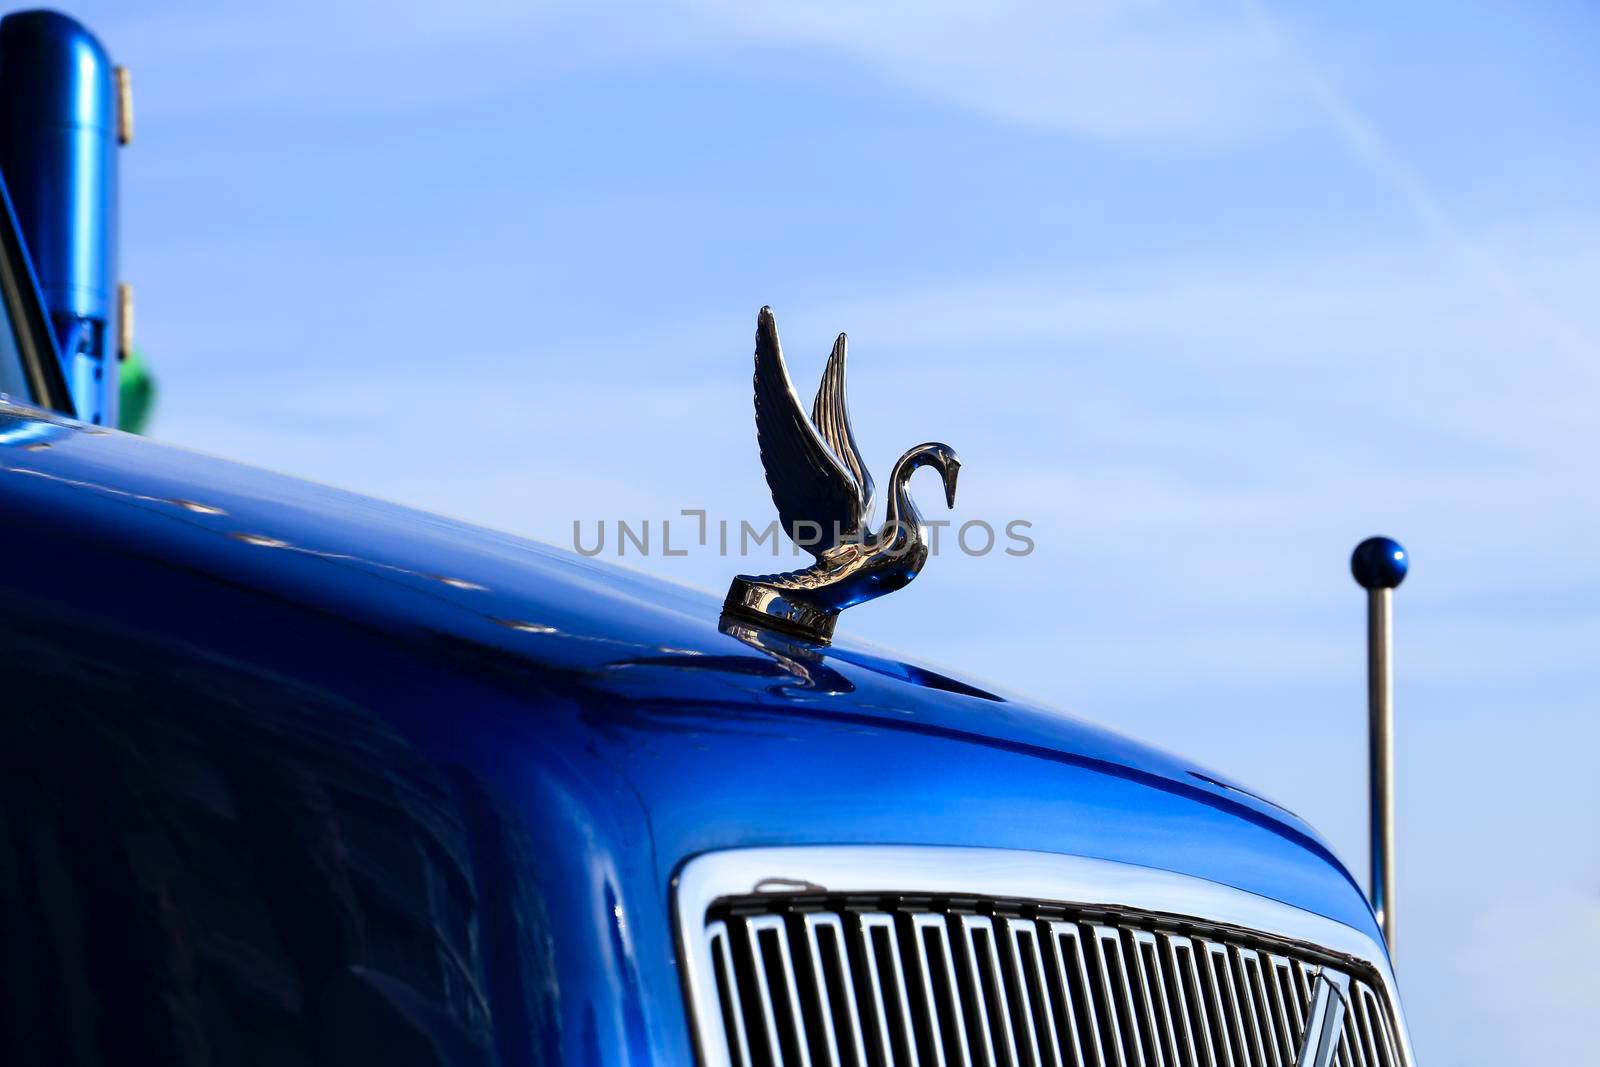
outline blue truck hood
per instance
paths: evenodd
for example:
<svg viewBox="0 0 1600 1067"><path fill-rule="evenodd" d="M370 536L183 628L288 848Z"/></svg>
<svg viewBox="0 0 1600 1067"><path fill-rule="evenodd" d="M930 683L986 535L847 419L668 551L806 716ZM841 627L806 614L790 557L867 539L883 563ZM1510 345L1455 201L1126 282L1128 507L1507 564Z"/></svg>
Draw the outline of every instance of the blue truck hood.
<svg viewBox="0 0 1600 1067"><path fill-rule="evenodd" d="M576 915L600 898L606 923L630 908L653 917L631 927L612 978L667 995L653 975L673 958L664 914L671 875L686 858L709 850L762 845L877 843L988 846L1088 856L1181 872L1273 898L1378 936L1365 897L1323 841L1295 816L1180 759L1066 715L998 694L844 641L826 648L758 633L724 633L717 598L568 553L371 499L15 407L0 406L1 595L111 617L133 641L159 634L166 656L210 657L377 710L418 754L486 781L509 810L540 813L530 833L544 842L544 869L595 889L571 903ZM687 1047L680 1021L628 1019L616 1024L667 1054Z"/></svg>

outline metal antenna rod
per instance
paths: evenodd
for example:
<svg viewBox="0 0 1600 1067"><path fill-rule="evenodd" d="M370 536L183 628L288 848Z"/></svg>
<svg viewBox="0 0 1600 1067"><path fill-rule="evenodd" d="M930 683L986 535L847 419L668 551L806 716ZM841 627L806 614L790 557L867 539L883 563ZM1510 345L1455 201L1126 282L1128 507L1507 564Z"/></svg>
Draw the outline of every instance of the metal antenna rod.
<svg viewBox="0 0 1600 1067"><path fill-rule="evenodd" d="M1395 882L1394 861L1395 817L1394 813L1393 694L1391 664L1392 594L1408 574L1409 558L1402 546L1390 538L1372 537L1358 545L1351 556L1351 569L1356 582L1368 591L1369 822L1371 867L1371 902L1388 947L1393 951Z"/></svg>

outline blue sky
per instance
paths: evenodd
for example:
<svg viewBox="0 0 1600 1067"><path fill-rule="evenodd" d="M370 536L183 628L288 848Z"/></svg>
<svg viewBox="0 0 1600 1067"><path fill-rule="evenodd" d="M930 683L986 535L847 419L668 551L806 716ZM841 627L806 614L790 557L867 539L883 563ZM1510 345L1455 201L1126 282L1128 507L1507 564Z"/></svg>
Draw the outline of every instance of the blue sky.
<svg viewBox="0 0 1600 1067"><path fill-rule="evenodd" d="M573 520L662 517L688 506L764 522L772 515L754 444L748 373L755 309L773 304L802 394L812 391L834 332L850 331L855 429L880 483L903 448L934 436L965 459L956 518L1030 519L1038 548L1029 558L941 556L907 592L850 613L842 629L1022 691L1178 750L1255 785L1319 825L1358 871L1365 871L1362 604L1345 566L1350 547L1374 531L1405 540L1416 564L1399 598L1400 972L1420 1056L1460 1064L1599 1061L1600 842L1594 753L1600 746L1600 511L1593 470L1599 450L1600 105L1593 62L1600 17L1583 5L988 4L465 3L75 6L134 74L139 138L125 156L124 273L137 289L139 331L164 385L155 436L569 545ZM719 592L742 562L697 554L623 562ZM916 492L933 515L939 491L928 474Z"/></svg>

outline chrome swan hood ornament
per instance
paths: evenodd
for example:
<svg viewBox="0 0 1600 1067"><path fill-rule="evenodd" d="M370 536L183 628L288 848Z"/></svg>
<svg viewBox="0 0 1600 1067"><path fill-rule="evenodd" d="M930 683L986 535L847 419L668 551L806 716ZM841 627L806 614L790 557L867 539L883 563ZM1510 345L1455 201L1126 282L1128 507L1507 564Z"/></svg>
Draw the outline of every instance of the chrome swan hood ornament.
<svg viewBox="0 0 1600 1067"><path fill-rule="evenodd" d="M953 508L960 460L948 445L927 442L910 449L893 465L885 520L875 533L866 529L875 485L860 455L850 423L845 394L846 335L838 335L808 418L788 374L771 309L763 306L758 316L755 353L754 400L758 442L766 476L785 534L817 559L813 566L786 573L734 578L725 602L724 614L827 643L841 610L904 587L918 575L930 554L923 538L922 519L907 490L912 473L924 466L937 467L943 478L947 505Z"/></svg>

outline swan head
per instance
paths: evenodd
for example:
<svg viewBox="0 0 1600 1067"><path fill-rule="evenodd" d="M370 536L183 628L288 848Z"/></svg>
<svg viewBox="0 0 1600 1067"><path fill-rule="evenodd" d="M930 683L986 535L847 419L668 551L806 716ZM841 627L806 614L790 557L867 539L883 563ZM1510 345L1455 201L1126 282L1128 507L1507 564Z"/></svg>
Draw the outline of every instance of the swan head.
<svg viewBox="0 0 1600 1067"><path fill-rule="evenodd" d="M957 483L961 462L954 450L943 444L934 445L936 452L936 457L932 462L941 472L948 508L953 509L955 503Z"/></svg>
<svg viewBox="0 0 1600 1067"><path fill-rule="evenodd" d="M908 480L911 473L923 466L931 466L939 470L942 477L948 507L954 508L958 476L961 466L961 459L950 446L935 441L917 446L906 453L896 465L897 473L903 472L902 477Z"/></svg>

